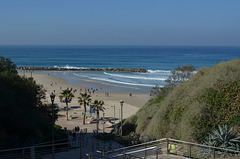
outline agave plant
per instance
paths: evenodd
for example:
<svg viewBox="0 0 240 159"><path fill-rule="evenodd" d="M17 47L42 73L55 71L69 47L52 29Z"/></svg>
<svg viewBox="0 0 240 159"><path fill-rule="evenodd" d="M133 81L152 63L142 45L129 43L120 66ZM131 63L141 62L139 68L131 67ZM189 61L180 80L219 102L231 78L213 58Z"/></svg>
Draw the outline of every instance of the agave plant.
<svg viewBox="0 0 240 159"><path fill-rule="evenodd" d="M229 130L228 125L220 125L219 124L218 129L212 131L206 139L205 138L204 144L210 146L217 147L225 149L229 149L238 151L239 150L240 142L240 136L239 136L237 131L233 129L233 127L232 126ZM212 153L210 149L206 151L202 151L202 155L207 156L205 155L209 155ZM225 156L227 152L224 152Z"/></svg>
<svg viewBox="0 0 240 159"><path fill-rule="evenodd" d="M212 132L206 140L207 141L206 143L210 146L218 147L222 148L235 150L239 150L240 140L240 136L239 136L237 131L232 128L234 127L232 127L229 129L227 125L219 126L221 125L219 125L217 130L213 130Z"/></svg>

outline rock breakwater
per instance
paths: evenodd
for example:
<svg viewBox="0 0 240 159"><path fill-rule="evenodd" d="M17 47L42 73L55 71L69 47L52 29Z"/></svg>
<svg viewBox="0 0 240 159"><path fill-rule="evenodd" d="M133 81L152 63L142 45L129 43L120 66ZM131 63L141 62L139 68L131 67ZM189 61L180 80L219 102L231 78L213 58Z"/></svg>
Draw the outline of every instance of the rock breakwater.
<svg viewBox="0 0 240 159"><path fill-rule="evenodd" d="M148 71L145 69L139 69L123 68L63 68L59 67L61 68L55 67L17 67L17 69L26 70L45 70L62 71L107 71L124 72L140 72L144 73Z"/></svg>

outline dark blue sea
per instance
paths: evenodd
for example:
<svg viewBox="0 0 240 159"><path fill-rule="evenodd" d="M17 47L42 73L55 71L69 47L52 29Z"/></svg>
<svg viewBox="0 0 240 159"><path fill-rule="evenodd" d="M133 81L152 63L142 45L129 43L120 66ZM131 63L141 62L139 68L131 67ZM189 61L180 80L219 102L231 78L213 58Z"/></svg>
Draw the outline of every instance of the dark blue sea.
<svg viewBox="0 0 240 159"><path fill-rule="evenodd" d="M155 85L163 86L166 84L163 80L167 79L171 72L175 67L187 65L193 65L198 69L202 67L210 67L217 63L224 62L234 59L240 58L240 47L221 47L179 46L15 46L9 45L3 46L0 46L0 55L6 57L11 57L12 61L18 66L51 67L80 68L139 68L148 69L147 73L112 72L81 71L44 71L38 73L50 73L58 77L66 79L68 83L81 85L90 87L89 82L94 81L108 86L109 91L116 91L131 92L146 93Z"/></svg>

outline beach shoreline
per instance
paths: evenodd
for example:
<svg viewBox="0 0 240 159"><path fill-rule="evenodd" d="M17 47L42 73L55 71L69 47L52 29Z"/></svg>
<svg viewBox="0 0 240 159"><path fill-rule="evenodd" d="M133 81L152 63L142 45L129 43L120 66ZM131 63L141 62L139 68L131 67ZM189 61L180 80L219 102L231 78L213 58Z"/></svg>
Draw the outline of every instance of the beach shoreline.
<svg viewBox="0 0 240 159"><path fill-rule="evenodd" d="M36 80L36 83L42 85L46 91L46 99L43 100L44 103L51 103L50 98L50 94L53 93L56 95L54 103L58 105L59 109L60 109L59 114L60 115L56 124L71 130L76 126L80 126L82 128L86 128L90 131L94 130L97 124L90 124L91 120L96 114L89 114L89 107L87 107L87 117L86 121L87 121L86 125L82 125L82 119L83 115L82 114L84 110L82 105L81 108L78 103L78 98L80 95L80 93L84 93L89 91L91 91L92 102L95 100L103 100L105 104L104 107L105 107L104 116L106 123L106 127L105 132L109 132L112 128L109 120L116 123L119 122L120 114L120 100L124 100L123 113L123 118L127 118L136 113L139 109L145 105L145 104L150 98L149 94L134 93L130 95L129 93L122 93L110 92L102 91L101 89L97 89L93 87L89 88L80 86L81 85L68 84L66 80L60 78L55 76L50 73L46 74L42 74L34 72L28 72L19 72L19 76L33 77L34 80ZM59 97L61 91L68 88L74 91L74 97L71 103L69 103L69 108L71 108L69 111L69 121L67 121L65 115L66 111L64 110L65 104L60 102ZM94 82L88 82L89 85L95 86L100 83ZM104 87L103 90L107 90L107 86L101 85L101 87ZM103 113L100 111L100 118L103 118ZM113 111L115 106L115 112Z"/></svg>
<svg viewBox="0 0 240 159"><path fill-rule="evenodd" d="M51 70L53 71L45 70L18 70L18 72L22 72L24 74L30 74L34 73L45 74L49 74L65 80L67 81L67 84L76 85L80 87L90 88L94 88L100 90L104 92L120 93L149 94L150 94L151 88L155 86L154 85L151 87L141 86L141 84L137 83L139 81L131 81L130 83L126 82L121 82L122 79L126 77L130 77L130 81L133 76L133 78L137 77L134 75L130 75L130 74L126 76L124 75L122 76L119 74L114 74L114 72L96 71L64 71L66 70L61 71L57 71ZM116 79L118 75L120 75L120 79ZM111 76L116 76L115 79L110 79L113 77Z"/></svg>

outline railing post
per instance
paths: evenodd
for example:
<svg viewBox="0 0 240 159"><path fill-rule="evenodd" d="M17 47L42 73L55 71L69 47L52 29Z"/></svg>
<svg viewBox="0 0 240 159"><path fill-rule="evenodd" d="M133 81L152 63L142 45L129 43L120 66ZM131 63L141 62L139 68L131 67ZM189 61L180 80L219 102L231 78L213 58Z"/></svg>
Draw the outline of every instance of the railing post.
<svg viewBox="0 0 240 159"><path fill-rule="evenodd" d="M88 146L88 138L86 138L86 150Z"/></svg>
<svg viewBox="0 0 240 159"><path fill-rule="evenodd" d="M189 144L189 158L191 158L191 144Z"/></svg>
<svg viewBox="0 0 240 159"><path fill-rule="evenodd" d="M23 159L25 159L25 149L23 147L22 152Z"/></svg>
<svg viewBox="0 0 240 159"><path fill-rule="evenodd" d="M88 157L88 159L93 159L93 154L86 154Z"/></svg>
<svg viewBox="0 0 240 159"><path fill-rule="evenodd" d="M167 150L167 154L169 154L169 140L170 139L166 138Z"/></svg>
<svg viewBox="0 0 240 159"><path fill-rule="evenodd" d="M213 148L213 159L215 159L215 148Z"/></svg>
<svg viewBox="0 0 240 159"><path fill-rule="evenodd" d="M83 146L81 140L79 144L80 144L80 159L82 159L83 151L82 153L82 148Z"/></svg>
<svg viewBox="0 0 240 159"><path fill-rule="evenodd" d="M126 149L124 147L124 152L123 159L127 158L126 157L126 153L125 155L126 152Z"/></svg>
<svg viewBox="0 0 240 159"><path fill-rule="evenodd" d="M144 152L144 159L146 159L146 149ZM146 143L144 146L145 150L147 146L146 147Z"/></svg>
<svg viewBox="0 0 240 159"><path fill-rule="evenodd" d="M109 145L109 150L112 150L112 142L110 140Z"/></svg>
<svg viewBox="0 0 240 159"><path fill-rule="evenodd" d="M104 157L105 155L105 151L103 147L102 152L102 159L106 158Z"/></svg>
<svg viewBox="0 0 240 159"><path fill-rule="evenodd" d="M85 136L83 133L82 144L83 142L82 147L84 150L84 146Z"/></svg>
<svg viewBox="0 0 240 159"><path fill-rule="evenodd" d="M92 152L94 149L93 137L92 138Z"/></svg>
<svg viewBox="0 0 240 159"><path fill-rule="evenodd" d="M31 159L35 159L35 147L33 145L31 148Z"/></svg>
<svg viewBox="0 0 240 159"><path fill-rule="evenodd" d="M158 155L159 147L156 147L156 151L155 149L156 153L156 159L158 159Z"/></svg>
<svg viewBox="0 0 240 159"><path fill-rule="evenodd" d="M105 151L105 145L106 147L105 143L106 144L104 140L103 148Z"/></svg>
<svg viewBox="0 0 240 159"><path fill-rule="evenodd" d="M96 151L99 147L99 142L100 141L96 140Z"/></svg>

